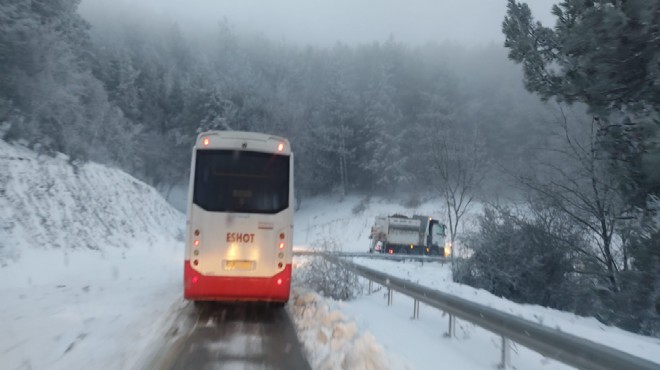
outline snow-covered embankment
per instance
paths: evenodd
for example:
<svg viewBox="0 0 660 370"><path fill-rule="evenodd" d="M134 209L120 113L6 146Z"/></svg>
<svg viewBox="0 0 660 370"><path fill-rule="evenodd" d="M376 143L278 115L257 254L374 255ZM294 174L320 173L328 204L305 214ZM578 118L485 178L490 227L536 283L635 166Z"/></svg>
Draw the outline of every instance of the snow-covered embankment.
<svg viewBox="0 0 660 370"><path fill-rule="evenodd" d="M154 189L118 170L91 163L73 167L65 156L56 157L40 156L27 149L0 141L0 294L2 301L0 310L0 369L31 368L37 369L128 368L136 364L151 341L163 334L162 321L173 312L172 305L179 305L182 258L181 234L184 223L184 216L168 205Z"/></svg>

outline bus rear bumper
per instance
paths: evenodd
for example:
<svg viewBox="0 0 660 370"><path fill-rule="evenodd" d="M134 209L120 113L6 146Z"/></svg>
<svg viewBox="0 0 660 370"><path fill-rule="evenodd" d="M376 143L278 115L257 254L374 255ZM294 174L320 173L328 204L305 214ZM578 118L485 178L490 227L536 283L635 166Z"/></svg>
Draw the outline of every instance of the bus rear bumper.
<svg viewBox="0 0 660 370"><path fill-rule="evenodd" d="M292 269L291 264L287 264L283 271L271 277L249 277L205 276L194 270L190 265L190 261L186 259L184 269L184 299L196 301L254 301L277 302L287 302L289 298L290 294L291 273Z"/></svg>

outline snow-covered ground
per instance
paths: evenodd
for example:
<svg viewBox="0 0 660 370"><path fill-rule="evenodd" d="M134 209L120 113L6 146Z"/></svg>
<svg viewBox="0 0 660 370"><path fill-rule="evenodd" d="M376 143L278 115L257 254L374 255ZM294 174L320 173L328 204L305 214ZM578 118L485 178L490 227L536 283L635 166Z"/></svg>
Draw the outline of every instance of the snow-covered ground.
<svg viewBox="0 0 660 370"><path fill-rule="evenodd" d="M419 207L407 208L401 205L397 201L375 198L365 202L365 197L355 196L348 196L343 199L336 197L325 197L306 199L302 202L300 208L296 211L294 231L294 244L298 247L310 247L315 248L325 240L332 240L342 247L342 251L359 252L367 252L370 244L369 235L370 230L376 216L397 213L408 215L418 214L431 216L442 221L446 219L440 199L435 198L423 203Z"/></svg>
<svg viewBox="0 0 660 370"><path fill-rule="evenodd" d="M435 369L444 367L462 369L478 369L495 368L499 360L500 338L467 322L459 321L456 338L451 340L443 336L447 331L448 318L436 309L421 305L421 320L412 320L413 300L396 293L393 306L387 307L386 291L380 290L370 295L366 294L353 301L338 302L307 292L292 301L292 312L313 359L324 368L336 368L337 358L325 355L334 345L343 356L356 357L354 348L342 351L344 341L350 343L358 339L374 344L363 353L381 356L394 368ZM356 263L513 314L552 328L557 329L643 357L658 363L660 369L660 339L642 336L604 325L596 320L538 306L518 304L495 296L486 291L455 283L451 280L451 270L448 264L389 261L355 258ZM295 241L299 248L314 249L326 244L338 245L342 251L366 252L369 244L368 232L376 216L394 213L423 214L443 219L442 204L437 200L428 202L417 208L406 208L388 200L375 199L365 204L362 212L353 212L364 199L359 197L348 197L341 201L337 198L320 198L306 201L296 215L296 228ZM563 369L567 366L545 358L517 344L512 355L512 364L519 369ZM465 229L474 229L477 223L474 212L466 218ZM347 338L345 325L357 328ZM303 269L306 257L296 259ZM335 342L325 343L325 337L336 338ZM332 328L339 324L341 328L335 333ZM473 210L480 211L480 205L476 204Z"/></svg>
<svg viewBox="0 0 660 370"><path fill-rule="evenodd" d="M390 274L423 285L514 315L518 316L545 326L565 332L633 354L660 363L660 338L655 338L638 335L613 327L605 325L593 318L577 316L573 314L535 305L522 305L496 296L482 289L476 289L467 285L457 284L452 281L450 264L389 261L360 258L355 258L354 262L379 271L386 271Z"/></svg>
<svg viewBox="0 0 660 370"><path fill-rule="evenodd" d="M419 320L412 320L413 300L401 295L395 295L392 306L388 307L386 290L377 287L371 295L366 293L355 300L344 302L325 298L302 287L297 287L289 307L299 332L299 336L309 354L310 361L316 369L462 369L470 370L495 369L498 365L501 341L494 335L469 323L458 321L456 338L446 338L448 318L438 310L421 305ZM523 347L515 347L512 356L514 366L519 369L570 369L570 367L547 359ZM380 261L389 263L388 272L403 273L396 262ZM310 257L296 258L297 269L304 269ZM426 265L434 270L441 269L439 264Z"/></svg>
<svg viewBox="0 0 660 370"><path fill-rule="evenodd" d="M120 171L94 164L86 164L74 169L64 156L50 158L0 141L0 315L0 369L122 369L140 367L172 334L168 332L186 306L181 298L182 234L185 217L168 205L155 190ZM441 312L422 305L420 320L412 321L412 301L396 294L393 306L387 307L383 289L348 302L332 301L309 290L296 272L306 267L306 258L296 258L295 284L289 307L314 369L436 369L441 368L492 369L497 365L500 342L498 338L465 322L459 322L457 339L444 338L448 321ZM452 283L445 265L356 260L360 263L555 327L612 345L638 355L660 361L660 340L638 336L605 326L594 320L533 306L523 306L494 297L486 292ZM306 199L296 214L294 239L298 247L315 248L330 240L346 251L366 251L369 243L368 231L376 215L393 213L424 214L444 219L440 200L431 200L414 209L396 205L396 201L375 198L368 202L354 195L341 201L333 197ZM565 367L518 346L513 353L513 364L520 369L560 369ZM465 228L473 228L475 219L471 215Z"/></svg>
<svg viewBox="0 0 660 370"><path fill-rule="evenodd" d="M20 262L0 269L0 293L2 299L0 313L0 369L131 369L149 351L157 338L164 338L173 316L182 305L181 294L181 263L176 259L180 254L180 246L164 237L150 245L138 244L127 246L126 250L111 249L101 253L93 251L75 251L65 254L59 251L24 252Z"/></svg>
<svg viewBox="0 0 660 370"><path fill-rule="evenodd" d="M0 141L0 297L0 369L123 369L135 366L157 339L164 337L170 321L181 305L182 248L179 240L185 220L182 214L172 209L155 190L122 172L95 164L86 164L74 170L65 157L51 158Z"/></svg>

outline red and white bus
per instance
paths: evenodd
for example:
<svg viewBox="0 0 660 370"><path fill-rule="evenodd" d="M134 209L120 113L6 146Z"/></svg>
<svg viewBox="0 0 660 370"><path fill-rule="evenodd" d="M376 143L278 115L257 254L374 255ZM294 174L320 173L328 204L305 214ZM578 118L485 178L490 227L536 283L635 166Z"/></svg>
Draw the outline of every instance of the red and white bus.
<svg viewBox="0 0 660 370"><path fill-rule="evenodd" d="M199 134L193 147L187 217L186 253L184 271L184 299L196 301L264 301L284 303L289 300L292 264L293 212L293 154L286 139L261 133L222 131L210 131Z"/></svg>

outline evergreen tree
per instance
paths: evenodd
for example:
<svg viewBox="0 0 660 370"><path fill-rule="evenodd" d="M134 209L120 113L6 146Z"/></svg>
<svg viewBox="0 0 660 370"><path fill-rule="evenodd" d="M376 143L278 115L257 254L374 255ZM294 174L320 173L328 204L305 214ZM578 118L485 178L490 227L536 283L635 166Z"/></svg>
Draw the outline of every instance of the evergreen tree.
<svg viewBox="0 0 660 370"><path fill-rule="evenodd" d="M506 37L505 46L510 49L509 58L524 65L525 86L545 99L553 98L570 103L578 101L586 104L599 121L602 146L608 150L620 175L627 179L628 186L623 190L629 192L639 187L637 201L643 201L645 188L651 191L660 191L660 182L655 183L654 168L659 165L657 144L660 119L660 51L657 44L660 37L660 2L640 0L565 0L554 6L552 12L558 18L554 30L534 21L528 5L509 0L507 15L503 23L503 31Z"/></svg>
<svg viewBox="0 0 660 370"><path fill-rule="evenodd" d="M601 289L594 310L603 320L635 330L658 331L657 327L649 329L649 323L657 320L660 310L657 289L660 263L657 254L657 243L649 236L658 232L643 226L626 230L620 220L633 217L638 218L628 223L642 225L657 217L657 211L635 212L633 206L646 207L650 193L660 193L660 177L656 174L660 161L659 131L660 125L660 51L660 2L639 0L565 0L552 8L557 21L553 30L533 20L529 6L510 0L503 26L510 59L523 64L526 88L546 99L554 98L567 103L580 102L586 104L593 117L588 145L577 144L567 131L565 136L572 149L564 154L577 153L582 158L574 161L584 168L577 174L562 165L555 167L560 176L536 184L535 189L576 222L589 226L598 237L590 246L600 248L601 258L588 269L605 265L609 283L606 289ZM548 187L557 185L558 189L551 191ZM569 198L578 195L577 202ZM617 238L621 238L621 246L617 245Z"/></svg>
<svg viewBox="0 0 660 370"><path fill-rule="evenodd" d="M660 86L654 83L659 77L660 51L657 47L660 34L660 3L655 1L633 0L622 1L602 0L565 0L553 7L553 14L558 18L554 31L534 21L529 8L526 4L509 0L507 16L503 24L503 30L506 36L505 46L510 48L510 58L524 66L526 86L532 91L539 93L543 98L557 97L566 102L583 101L597 114L607 116L613 109L640 112L651 109L657 110L660 99Z"/></svg>

